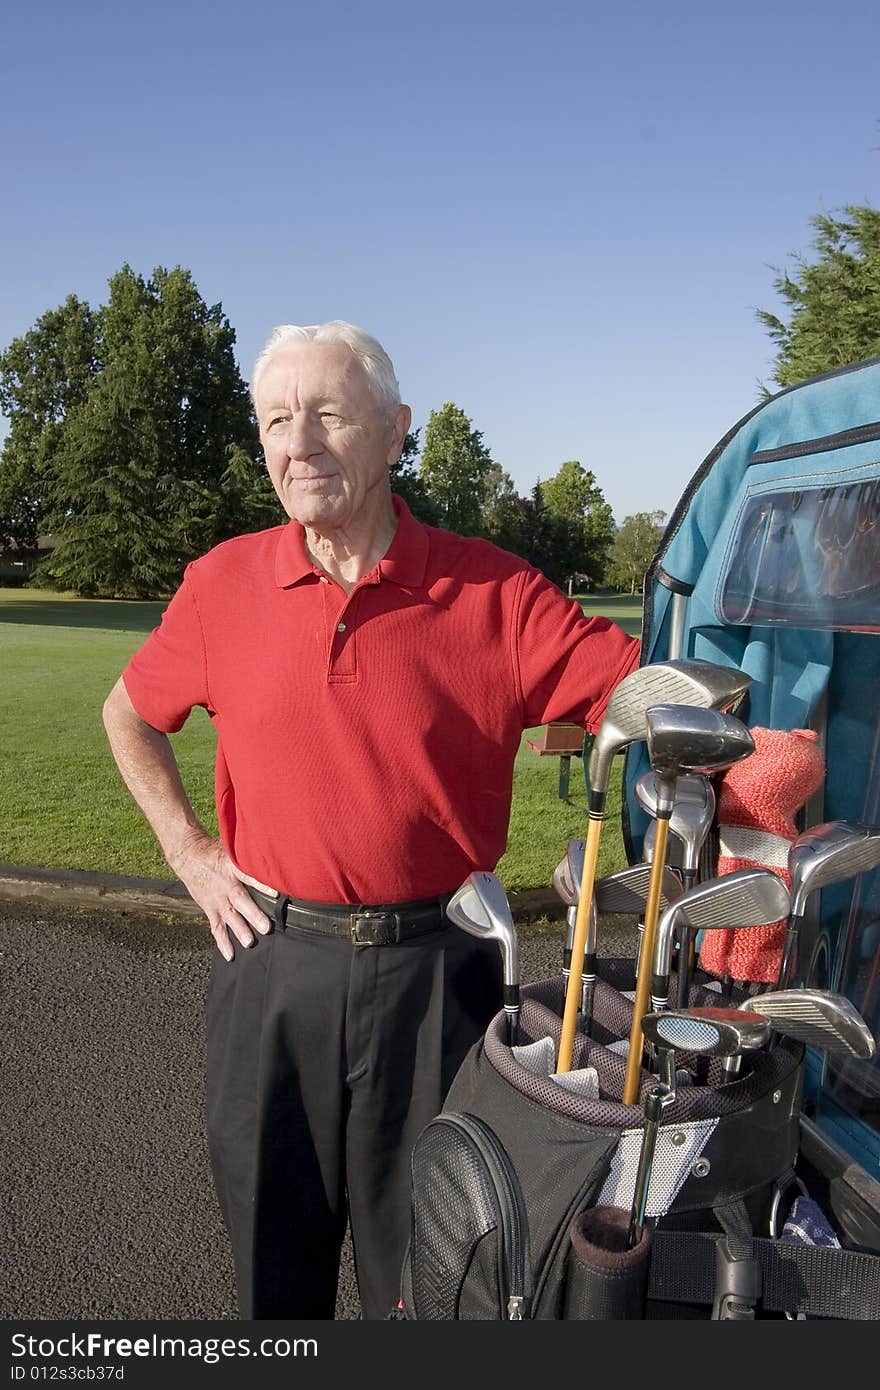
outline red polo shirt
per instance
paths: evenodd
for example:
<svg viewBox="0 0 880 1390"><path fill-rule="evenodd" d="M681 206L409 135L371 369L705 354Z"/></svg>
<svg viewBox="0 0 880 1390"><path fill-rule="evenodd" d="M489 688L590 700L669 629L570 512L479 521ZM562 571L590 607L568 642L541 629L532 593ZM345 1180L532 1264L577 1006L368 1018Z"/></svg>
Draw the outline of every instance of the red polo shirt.
<svg viewBox="0 0 880 1390"><path fill-rule="evenodd" d="M638 664L638 643L606 618L584 618L578 605L529 564L487 542L424 526L397 496L398 528L387 554L349 595L311 563L297 522L227 541L190 565L161 622L123 672L126 689L141 719L165 733L179 730L194 706L206 707L218 733L215 787L221 837L240 869L294 897L333 903L376 903L417 899L455 890L474 869L492 870L506 847L514 762L523 729L557 719L574 719L595 732L613 686Z"/></svg>

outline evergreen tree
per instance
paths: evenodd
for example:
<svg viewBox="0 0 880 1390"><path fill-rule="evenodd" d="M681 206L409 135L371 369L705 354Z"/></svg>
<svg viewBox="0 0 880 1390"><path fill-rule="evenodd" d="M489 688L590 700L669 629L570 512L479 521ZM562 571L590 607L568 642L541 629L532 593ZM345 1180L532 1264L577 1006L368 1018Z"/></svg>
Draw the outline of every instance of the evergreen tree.
<svg viewBox="0 0 880 1390"><path fill-rule="evenodd" d="M778 348L772 377L779 387L788 387L816 374L880 354L880 211L870 207L849 205L841 218L823 214L814 218L816 259L796 258L794 271L778 273L774 286L789 311L786 319L765 310L757 313Z"/></svg>
<svg viewBox="0 0 880 1390"><path fill-rule="evenodd" d="M68 412L85 399L98 369L98 321L87 304L70 295L63 305L42 315L28 333L14 340L0 356L0 409L11 421L0 459L0 546L13 541L20 546L33 546L38 535L47 531L45 520L47 500L56 455Z"/></svg>
<svg viewBox="0 0 880 1390"><path fill-rule="evenodd" d="M234 333L219 304L207 307L187 270L158 268L147 281L126 265L110 279L108 304L95 313L71 298L55 314L44 315L31 333L13 343L0 360L5 406L11 414L13 447L0 470L0 503L8 514L30 510L33 525L56 536L58 547L38 572L39 581L102 596L161 596L176 587L186 563L226 537L277 523L282 516L261 460L257 430L247 390L233 358Z"/></svg>

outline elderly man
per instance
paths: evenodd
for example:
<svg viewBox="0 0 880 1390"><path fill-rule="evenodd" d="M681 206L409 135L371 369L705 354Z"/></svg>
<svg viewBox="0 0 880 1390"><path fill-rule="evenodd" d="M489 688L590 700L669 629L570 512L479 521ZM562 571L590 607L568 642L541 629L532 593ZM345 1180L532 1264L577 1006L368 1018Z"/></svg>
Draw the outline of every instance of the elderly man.
<svg viewBox="0 0 880 1390"><path fill-rule="evenodd" d="M333 1318L341 1244L349 1216L363 1317L386 1318L396 1301L409 1220L409 1155L420 1129L438 1112L456 1069L501 1003L496 949L450 926L444 904L472 870L493 868L505 848L515 757L523 728L564 717L596 729L613 686L637 664L637 643L606 619L590 619L529 564L487 543L421 525L389 486L410 421L390 360L375 339L347 323L276 329L255 366L252 387L266 464L289 523L224 543L189 566L161 621L108 695L103 716L116 761L172 867L207 916L217 947L208 994L207 1119L213 1174L234 1254L242 1318ZM220 841L199 823L183 789L167 734L179 730L195 705L206 708L217 730L216 795Z"/></svg>

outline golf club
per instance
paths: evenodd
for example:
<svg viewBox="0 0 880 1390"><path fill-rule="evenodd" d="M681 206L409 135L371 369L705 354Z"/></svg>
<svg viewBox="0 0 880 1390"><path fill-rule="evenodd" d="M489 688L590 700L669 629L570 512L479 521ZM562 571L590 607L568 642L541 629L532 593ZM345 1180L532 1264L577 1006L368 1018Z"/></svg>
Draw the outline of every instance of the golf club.
<svg viewBox="0 0 880 1390"><path fill-rule="evenodd" d="M650 864L638 863L625 869L605 876L596 881L588 928L583 970L580 1014L582 1030L589 1034L591 1020L592 994L597 974L597 914L643 914L650 876ZM553 871L552 885L567 908L566 916L567 926L563 956L563 974L567 988L580 880L583 871L584 839L571 839L565 856ZM661 888L661 909L665 909L683 893L682 883L676 873L667 867L664 872ZM640 920L638 929L640 944L643 927Z"/></svg>
<svg viewBox="0 0 880 1390"><path fill-rule="evenodd" d="M638 941L634 961L634 974L637 974L641 954L644 930L644 912L650 883L651 863L641 862L598 880L595 889L595 901L599 913L638 915ZM683 887L677 872L666 865L663 871L660 893L660 905L662 912L682 895Z"/></svg>
<svg viewBox="0 0 880 1390"><path fill-rule="evenodd" d="M766 1041L770 1031L768 1022L755 1016L755 1024L747 1023L737 1010L706 1008L686 1011L644 1015L641 1020L642 1031L646 1042L655 1050L660 1060L662 1081L648 1092L645 1103L645 1125L630 1217L628 1243L631 1248L642 1238L653 1160L662 1111L675 1099L676 1070L675 1055L677 1050L727 1059L737 1056L744 1050L759 1047Z"/></svg>
<svg viewBox="0 0 880 1390"><path fill-rule="evenodd" d="M641 1019L647 1013L659 906L659 886L664 865L669 819L672 812L676 779L686 772L710 773L733 765L754 750L754 743L744 724L733 716L711 709L659 703L645 712L648 750L657 790L656 838L648 899L646 905L642 954L637 975L623 1102L632 1105L637 1098L642 1051Z"/></svg>
<svg viewBox="0 0 880 1390"><path fill-rule="evenodd" d="M757 1011L747 1014L741 1009L710 1006L683 1010L656 1012L646 1015L643 1031L646 1042L655 1049L661 1060L665 1080L669 1064L666 1054L668 1049L721 1059L728 1071L743 1052L760 1048L767 1042L771 1032L771 1022Z"/></svg>
<svg viewBox="0 0 880 1390"><path fill-rule="evenodd" d="M844 995L831 991L797 988L756 995L744 1000L739 1010L758 1013L768 1019L774 1031L813 1047L825 1050L833 1054L843 1054L867 1060L873 1057L877 1047L872 1033L856 1008Z"/></svg>
<svg viewBox="0 0 880 1390"><path fill-rule="evenodd" d="M672 812L669 821L669 830L682 844L681 878L685 889L692 887L696 880L699 863L700 850L711 826L715 812L715 793L707 777L694 774L685 774L676 781ZM642 775L635 784L635 794L641 806L653 818L644 838L645 849L649 850L653 845L654 835L653 819L656 815L657 793L653 771ZM651 862L652 854L644 852L646 862Z"/></svg>
<svg viewBox="0 0 880 1390"><path fill-rule="evenodd" d="M635 740L645 737L645 714L652 705L666 701L713 709L728 708L735 704L751 683L751 677L735 668L702 661L674 660L640 667L620 681L609 698L604 716L594 739L589 762L590 795L583 875L580 888L572 949L571 972L567 989L557 1065L559 1073L570 1069L576 1026L590 905L593 898L598 851L614 755Z"/></svg>
<svg viewBox="0 0 880 1390"><path fill-rule="evenodd" d="M821 888L856 876L880 864L880 826L866 824L856 821L838 820L820 824L805 831L794 842L789 851L788 866L791 877L791 909L777 984L782 990L791 983L796 966L799 929L805 914L808 895Z"/></svg>
<svg viewBox="0 0 880 1390"><path fill-rule="evenodd" d="M686 926L692 931L762 926L785 917L789 904L789 894L785 882L769 869L746 868L705 881L681 896L658 920L651 986L651 1001L654 1012L667 1009L673 946L676 931ZM681 969L682 951L679 960Z"/></svg>
<svg viewBox="0 0 880 1390"><path fill-rule="evenodd" d="M658 1083L648 1093L645 1100L645 1121L636 1177L627 1238L627 1244L630 1249L641 1240L644 1228L653 1162L662 1111L675 1100L675 1077L673 1064L671 1071L671 1080ZM675 1061L671 1050L667 1055Z"/></svg>
<svg viewBox="0 0 880 1390"><path fill-rule="evenodd" d="M563 956L563 975L567 992L571 961L571 953L576 921L578 896L583 867L584 840L570 840L566 854L554 871L552 878L554 888L567 907L566 919L567 925ZM581 1014L584 1020L585 1031L589 1031L589 1013L591 1006L591 986L595 984L596 969L597 910L595 900L591 903L581 983Z"/></svg>
<svg viewBox="0 0 880 1390"><path fill-rule="evenodd" d="M477 938L497 941L501 952L503 971L503 1006L507 1018L508 1040L511 1046L516 1042L520 1008L520 990L517 935L506 893L500 881L492 872L479 871L471 874L466 881L453 895L446 907L446 914L454 924Z"/></svg>
<svg viewBox="0 0 880 1390"><path fill-rule="evenodd" d="M715 792L708 777L685 773L676 783L674 803L668 829L682 845L681 879L685 890L692 888L697 879L702 848L714 820L716 805ZM681 928L676 1002L679 1008L687 1008L694 953L694 932L684 923ZM657 791L653 773L647 773L636 782L635 791L642 806L653 818L656 814ZM657 824L653 819L644 840L643 857L650 862L653 857L653 846Z"/></svg>
<svg viewBox="0 0 880 1390"><path fill-rule="evenodd" d="M650 863L640 862L598 879L595 885L595 902L599 914L642 914L647 898L651 869ZM661 884L661 905L664 910L681 896L683 888L680 878L672 869L665 866Z"/></svg>

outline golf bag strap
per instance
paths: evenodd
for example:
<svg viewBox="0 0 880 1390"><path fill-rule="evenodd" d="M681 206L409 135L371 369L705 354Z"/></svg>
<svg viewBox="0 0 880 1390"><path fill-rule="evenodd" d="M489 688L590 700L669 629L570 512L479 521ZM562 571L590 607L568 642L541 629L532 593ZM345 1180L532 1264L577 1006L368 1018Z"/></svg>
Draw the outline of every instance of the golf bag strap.
<svg viewBox="0 0 880 1390"><path fill-rule="evenodd" d="M715 1215L724 1230L724 1237L716 1243L715 1289L712 1312L712 1320L753 1320L762 1294L762 1271L755 1256L752 1225L745 1203L741 1199L714 1208Z"/></svg>
<svg viewBox="0 0 880 1390"><path fill-rule="evenodd" d="M799 1245L767 1238L752 1238L752 1251L762 1273L761 1309L767 1312L804 1313L816 1317L849 1320L880 1320L880 1255L822 1246ZM665 1302L712 1305L715 1298L717 1245L729 1238L724 1234L704 1232L678 1232L655 1229L646 1298Z"/></svg>
<svg viewBox="0 0 880 1390"><path fill-rule="evenodd" d="M736 1260L745 1260L753 1258L753 1228L745 1203L741 1201L735 1201L726 1205L716 1205L713 1209L715 1217L723 1228L731 1257Z"/></svg>

